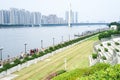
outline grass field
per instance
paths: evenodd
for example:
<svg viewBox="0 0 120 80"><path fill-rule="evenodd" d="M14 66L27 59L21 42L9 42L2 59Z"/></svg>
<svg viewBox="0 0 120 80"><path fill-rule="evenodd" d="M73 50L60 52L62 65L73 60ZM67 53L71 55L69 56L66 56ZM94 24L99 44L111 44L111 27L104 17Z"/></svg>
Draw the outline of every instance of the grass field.
<svg viewBox="0 0 120 80"><path fill-rule="evenodd" d="M88 56L92 53L93 49L93 43L98 40L98 37L97 36L93 37L76 45L69 48L63 51L58 53L59 54L54 54L54 56L52 56L44 60L39 62L36 64L30 66L30 67L22 69L21 71L13 73L18 75L19 76L14 79L15 80L42 80L52 72L58 71L59 70L64 69L64 60L66 57L67 61L67 69L68 71L73 69L78 68L88 67L89 65L89 63Z"/></svg>

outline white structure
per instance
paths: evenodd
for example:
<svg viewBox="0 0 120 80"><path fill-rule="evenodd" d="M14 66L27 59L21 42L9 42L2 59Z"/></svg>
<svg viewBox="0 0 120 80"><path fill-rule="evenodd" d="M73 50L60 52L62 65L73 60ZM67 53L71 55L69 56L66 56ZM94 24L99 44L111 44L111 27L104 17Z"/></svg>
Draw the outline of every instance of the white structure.
<svg viewBox="0 0 120 80"><path fill-rule="evenodd" d="M68 22L68 26L71 27L71 12L72 12L71 8L71 4L70 2L69 9L69 13Z"/></svg>
<svg viewBox="0 0 120 80"><path fill-rule="evenodd" d="M111 25L110 28L112 30L117 30L117 25Z"/></svg>
<svg viewBox="0 0 120 80"><path fill-rule="evenodd" d="M91 66L97 63L102 62L108 63L113 65L118 64L120 64L120 36L118 37L115 36L111 39L104 40L106 39L103 40L105 41L102 41L94 46L95 52L99 54L98 55L96 59L93 59L92 56L89 56L90 66ZM107 51L105 51L105 48L109 50ZM103 57L105 58L107 59L103 59Z"/></svg>

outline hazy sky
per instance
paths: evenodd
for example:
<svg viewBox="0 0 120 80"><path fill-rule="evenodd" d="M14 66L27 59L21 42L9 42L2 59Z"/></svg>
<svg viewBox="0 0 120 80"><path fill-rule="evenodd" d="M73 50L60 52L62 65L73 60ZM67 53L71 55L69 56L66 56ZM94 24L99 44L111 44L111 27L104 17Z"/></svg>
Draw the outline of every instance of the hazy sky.
<svg viewBox="0 0 120 80"><path fill-rule="evenodd" d="M120 0L71 0L72 5L72 9L73 11L77 11L79 15L79 21L94 21L92 22L99 21L116 21L120 20ZM68 10L68 5L69 0L0 0L0 9L5 9L14 8L25 9L31 11L37 11L42 13L43 14L47 15L52 14L56 14L61 17L64 17L65 15L65 11Z"/></svg>

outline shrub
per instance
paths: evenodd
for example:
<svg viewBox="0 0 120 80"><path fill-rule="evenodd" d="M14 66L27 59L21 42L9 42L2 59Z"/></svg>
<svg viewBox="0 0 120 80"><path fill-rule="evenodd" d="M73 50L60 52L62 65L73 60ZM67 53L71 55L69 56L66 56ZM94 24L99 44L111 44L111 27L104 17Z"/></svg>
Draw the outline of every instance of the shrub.
<svg viewBox="0 0 120 80"><path fill-rule="evenodd" d="M118 42L115 42L115 45L120 45Z"/></svg>
<svg viewBox="0 0 120 80"><path fill-rule="evenodd" d="M98 55L97 53L93 53L92 56L93 59L96 59Z"/></svg>
<svg viewBox="0 0 120 80"><path fill-rule="evenodd" d="M21 63L20 59L16 59L14 62L14 64L15 64L17 65Z"/></svg>
<svg viewBox="0 0 120 80"><path fill-rule="evenodd" d="M49 47L49 50L54 51L54 48L53 47Z"/></svg>
<svg viewBox="0 0 120 80"><path fill-rule="evenodd" d="M101 49L98 49L98 52L101 52Z"/></svg>
<svg viewBox="0 0 120 80"><path fill-rule="evenodd" d="M109 43L106 44L109 46L111 46L111 44Z"/></svg>
<svg viewBox="0 0 120 80"><path fill-rule="evenodd" d="M58 44L58 47L60 48L64 47L60 44Z"/></svg>
<svg viewBox="0 0 120 80"><path fill-rule="evenodd" d="M78 79L79 80L119 80L120 78L120 64L116 64L118 65L108 67L108 68L101 70L99 70L88 76L83 76Z"/></svg>
<svg viewBox="0 0 120 80"><path fill-rule="evenodd" d="M11 64L9 63L7 63L3 65L3 69L6 70L10 68L11 68Z"/></svg>
<svg viewBox="0 0 120 80"><path fill-rule="evenodd" d="M118 52L119 52L119 50L115 48L115 51Z"/></svg>
<svg viewBox="0 0 120 80"><path fill-rule="evenodd" d="M45 52L45 54L49 53L49 49L47 49L43 52Z"/></svg>
<svg viewBox="0 0 120 80"><path fill-rule="evenodd" d="M33 58L37 58L38 57L36 53L32 55Z"/></svg>
<svg viewBox="0 0 120 80"><path fill-rule="evenodd" d="M106 60L106 57L104 56L100 57L104 60Z"/></svg>
<svg viewBox="0 0 120 80"><path fill-rule="evenodd" d="M28 56L23 59L27 61L30 60Z"/></svg>
<svg viewBox="0 0 120 80"><path fill-rule="evenodd" d="M39 54L44 55L44 52L42 51L40 52L39 53Z"/></svg>
<svg viewBox="0 0 120 80"><path fill-rule="evenodd" d="M56 72L57 74L58 75L59 75L66 72L66 70L60 70Z"/></svg>
<svg viewBox="0 0 120 80"><path fill-rule="evenodd" d="M81 77L85 77L93 74L98 71L103 70L103 71L110 67L110 64L101 63L97 63L99 64L96 64L93 66L87 68L79 69L72 70L68 72L66 72L53 78L52 80L81 80ZM97 78L95 79L89 79L92 80L98 80ZM82 79L85 80L90 80L88 79ZM103 80L104 79L99 79L99 80ZM118 68L119 67L115 68L118 69ZM119 69L119 71L120 71L120 70ZM119 73L118 72L118 74L119 74ZM98 75L99 77L99 74ZM119 78L118 77L118 79L119 79ZM107 80L107 79L106 78L106 80Z"/></svg>
<svg viewBox="0 0 120 80"><path fill-rule="evenodd" d="M100 41L102 38L106 38L111 37L111 35L115 34L119 34L120 32L118 31L112 30L108 30L110 31L107 31L100 33L98 37Z"/></svg>
<svg viewBox="0 0 120 80"><path fill-rule="evenodd" d="M101 46L103 46L102 42L100 45Z"/></svg>
<svg viewBox="0 0 120 80"><path fill-rule="evenodd" d="M65 70L62 70L52 73L49 75L48 76L46 79L46 80L50 80L56 76L66 72Z"/></svg>
<svg viewBox="0 0 120 80"><path fill-rule="evenodd" d="M105 50L103 51L108 52L108 49L106 48L103 49Z"/></svg>

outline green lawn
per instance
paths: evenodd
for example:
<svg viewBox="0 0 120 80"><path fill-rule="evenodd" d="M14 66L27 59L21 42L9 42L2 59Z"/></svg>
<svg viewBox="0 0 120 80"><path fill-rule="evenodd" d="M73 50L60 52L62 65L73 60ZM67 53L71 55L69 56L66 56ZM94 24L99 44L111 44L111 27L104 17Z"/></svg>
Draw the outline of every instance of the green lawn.
<svg viewBox="0 0 120 80"><path fill-rule="evenodd" d="M22 69L21 71L13 73L18 75L19 76L14 79L15 80L41 80L45 78L45 77L52 72L58 71L59 70L64 69L64 60L66 57L67 61L67 69L68 71L73 69L78 68L88 67L89 65L89 63L88 56L92 53L93 49L93 43L98 40L98 37L97 36L93 37L76 45L69 48L57 54L53 54L55 55L50 57L49 58L39 62L36 64L30 66L30 67Z"/></svg>

